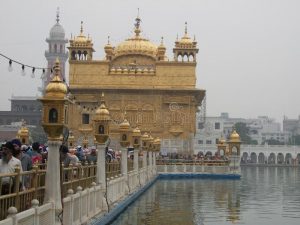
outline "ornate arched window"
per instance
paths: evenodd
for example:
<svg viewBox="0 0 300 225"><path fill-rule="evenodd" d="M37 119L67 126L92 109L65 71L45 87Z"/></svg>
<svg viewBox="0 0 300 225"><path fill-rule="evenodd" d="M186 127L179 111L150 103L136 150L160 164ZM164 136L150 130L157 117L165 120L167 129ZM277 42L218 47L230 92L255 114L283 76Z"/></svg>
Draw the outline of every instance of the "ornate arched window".
<svg viewBox="0 0 300 225"><path fill-rule="evenodd" d="M52 108L49 112L49 123L57 123L58 121L58 113L56 109L54 108Z"/></svg>
<svg viewBox="0 0 300 225"><path fill-rule="evenodd" d="M127 140L127 136L128 135L124 134L122 136L122 141L126 141Z"/></svg>
<svg viewBox="0 0 300 225"><path fill-rule="evenodd" d="M104 134L104 130L105 132L104 127L103 125L99 125L99 134Z"/></svg>

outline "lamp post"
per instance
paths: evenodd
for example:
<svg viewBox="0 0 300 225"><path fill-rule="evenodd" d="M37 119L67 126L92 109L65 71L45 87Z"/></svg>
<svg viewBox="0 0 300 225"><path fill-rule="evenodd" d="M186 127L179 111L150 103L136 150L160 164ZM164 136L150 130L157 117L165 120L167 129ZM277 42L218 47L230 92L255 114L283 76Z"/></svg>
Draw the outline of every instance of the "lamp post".
<svg viewBox="0 0 300 225"><path fill-rule="evenodd" d="M148 140L148 160L149 168L148 172L150 172L149 176L150 178L153 174L153 158L154 144L153 146L154 142L154 139L151 134L150 132Z"/></svg>
<svg viewBox="0 0 300 225"><path fill-rule="evenodd" d="M110 121L111 121L109 112L105 104L104 98L104 94L102 94L100 106L96 109L95 114L93 119L94 123L94 132L96 149L98 147L97 160L97 168L96 179L96 183L101 185L103 187L101 188L106 188L105 175L106 175L105 156L106 155L105 151L106 143L109 137L109 131Z"/></svg>
<svg viewBox="0 0 300 225"><path fill-rule="evenodd" d="M139 128L137 127L133 130L132 135L132 139L134 150L134 170L137 171L139 170L138 165L139 167L138 162L138 158L140 145L141 139L141 132Z"/></svg>
<svg viewBox="0 0 300 225"><path fill-rule="evenodd" d="M50 81L45 90L45 95L39 99L42 103L43 107L42 121L42 125L48 137L48 159L46 175L45 193L44 202L53 202L55 211L55 224L61 224L59 216L62 210L61 198L60 171L60 161L59 148L62 142L61 135L63 134L63 130L67 128L67 106L68 100L66 95L67 93L67 88L65 84L61 81L60 76L60 64L58 59L56 59L54 70L55 72L53 79Z"/></svg>
<svg viewBox="0 0 300 225"><path fill-rule="evenodd" d="M148 143L149 135L145 132L141 137L142 144L143 158L143 168L146 168L147 166L147 157Z"/></svg>
<svg viewBox="0 0 300 225"><path fill-rule="evenodd" d="M156 174L157 169L156 164L156 160L158 153L159 155L161 143L160 137L159 139L158 137L154 139L154 144L153 142L155 152L154 153L154 159L153 163L155 172Z"/></svg>
<svg viewBox="0 0 300 225"><path fill-rule="evenodd" d="M126 118L125 118L123 122L120 124L119 128L120 136L121 154L121 172L122 174L125 178L126 183L128 183L128 169L127 165L128 155L128 148L130 144L129 138L130 132L130 125ZM124 191L127 193L129 192L128 185L127 187L125 186L127 189Z"/></svg>

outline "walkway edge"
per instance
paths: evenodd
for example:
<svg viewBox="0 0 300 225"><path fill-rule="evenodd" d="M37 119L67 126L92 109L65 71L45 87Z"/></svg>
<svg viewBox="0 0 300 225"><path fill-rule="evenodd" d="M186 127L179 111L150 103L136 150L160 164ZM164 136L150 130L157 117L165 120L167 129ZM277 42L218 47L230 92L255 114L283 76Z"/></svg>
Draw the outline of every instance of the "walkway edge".
<svg viewBox="0 0 300 225"><path fill-rule="evenodd" d="M148 189L155 183L159 176L157 176L154 178L148 183L143 187L137 191L131 194L123 200L120 201L116 207L115 207L109 212L104 215L102 213L101 218L97 218L95 217L93 218L95 219L91 218L92 222L88 223L88 225L105 225L110 223L114 221L116 218L118 216L131 204L139 197Z"/></svg>

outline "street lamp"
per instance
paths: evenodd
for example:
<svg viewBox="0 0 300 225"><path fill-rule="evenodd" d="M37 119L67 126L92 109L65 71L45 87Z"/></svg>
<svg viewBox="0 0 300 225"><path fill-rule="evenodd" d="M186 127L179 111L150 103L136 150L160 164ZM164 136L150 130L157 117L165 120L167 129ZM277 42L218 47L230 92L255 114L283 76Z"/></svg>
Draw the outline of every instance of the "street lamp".
<svg viewBox="0 0 300 225"><path fill-rule="evenodd" d="M53 202L55 208L56 220L58 220L58 217L62 210L61 198L60 171L60 159L59 148L62 142L62 136L64 129L67 129L67 106L69 101L67 98L67 87L65 83L60 79L60 63L57 57L54 68L54 76L45 89L45 93L43 97L39 99L42 103L43 107L42 120L42 125L48 137L48 159L46 177L45 193L45 197L44 202Z"/></svg>

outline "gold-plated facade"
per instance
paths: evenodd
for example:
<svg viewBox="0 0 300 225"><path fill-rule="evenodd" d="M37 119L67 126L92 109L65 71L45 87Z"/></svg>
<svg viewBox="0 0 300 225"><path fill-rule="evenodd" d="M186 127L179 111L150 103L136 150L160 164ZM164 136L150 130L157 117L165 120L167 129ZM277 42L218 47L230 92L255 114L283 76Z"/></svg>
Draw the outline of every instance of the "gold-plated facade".
<svg viewBox="0 0 300 225"><path fill-rule="evenodd" d="M87 114L92 118L99 101L99 93L105 92L106 98L106 104L109 110L112 121L110 128L110 136L113 148L118 148L119 136L119 126L123 119L122 115L126 112L128 121L132 127L138 126L143 133L151 131L153 135L161 137L162 147L168 151L193 152L193 139L195 132L196 112L206 92L196 88L196 64L197 42L190 39L186 31L181 41L175 41L174 60L169 61L165 54L166 50L162 42L158 46L142 36L140 25L140 18L137 17L134 29L134 36L115 46L108 41L104 48L106 56L104 60L94 60L92 56L93 48L91 39L87 38L79 42L76 38L70 41L69 76L70 90L80 107L74 105L70 106L69 117L69 126L74 132L74 136L81 142L83 134L82 130L93 130L92 120L84 124L82 118ZM93 133L87 132L88 136L92 139ZM83 31L79 36L84 36ZM83 51L86 55L82 56Z"/></svg>

